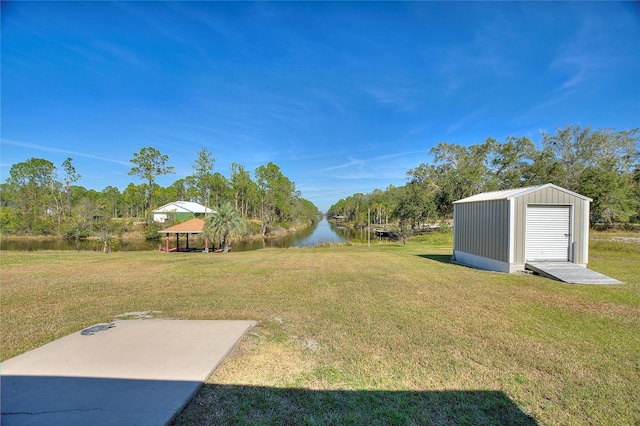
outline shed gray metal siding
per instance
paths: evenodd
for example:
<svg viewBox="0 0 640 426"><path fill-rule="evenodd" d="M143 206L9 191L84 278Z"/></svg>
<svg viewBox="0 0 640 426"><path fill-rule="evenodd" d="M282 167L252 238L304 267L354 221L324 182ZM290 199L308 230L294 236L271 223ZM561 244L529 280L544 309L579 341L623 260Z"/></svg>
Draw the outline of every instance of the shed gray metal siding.
<svg viewBox="0 0 640 426"><path fill-rule="evenodd" d="M505 262L509 262L509 200L494 200L489 201L454 204L455 215L454 242L454 250Z"/></svg>
<svg viewBox="0 0 640 426"><path fill-rule="evenodd" d="M572 206L572 219L571 228L572 240L573 262L580 264L586 263L585 240L584 229L587 229L588 223L585 224L585 220L588 220L588 202L574 195L564 192L552 187L548 187L520 196L514 198L514 263L525 263L526 209L528 204L557 205L563 205Z"/></svg>

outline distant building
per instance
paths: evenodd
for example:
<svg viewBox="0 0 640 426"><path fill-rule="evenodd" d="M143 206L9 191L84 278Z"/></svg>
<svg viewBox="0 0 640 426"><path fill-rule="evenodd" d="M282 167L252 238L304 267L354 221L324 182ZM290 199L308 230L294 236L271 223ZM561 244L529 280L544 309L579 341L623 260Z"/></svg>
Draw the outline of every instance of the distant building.
<svg viewBox="0 0 640 426"><path fill-rule="evenodd" d="M178 220L182 220L195 217L203 217L208 213L213 213L214 211L198 203L186 201L175 201L166 204L152 211L152 219L156 222L163 223L170 218L174 218Z"/></svg>

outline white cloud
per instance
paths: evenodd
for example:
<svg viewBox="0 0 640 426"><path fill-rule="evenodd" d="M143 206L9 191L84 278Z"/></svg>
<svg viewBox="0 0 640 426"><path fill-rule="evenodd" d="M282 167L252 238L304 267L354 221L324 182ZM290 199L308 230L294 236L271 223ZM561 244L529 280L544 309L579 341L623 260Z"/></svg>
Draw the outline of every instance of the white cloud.
<svg viewBox="0 0 640 426"><path fill-rule="evenodd" d="M466 125L472 121L475 120L484 113L487 109L487 105L483 105L482 107L478 108L458 120L447 128L446 133L448 135L454 133L462 127Z"/></svg>
<svg viewBox="0 0 640 426"><path fill-rule="evenodd" d="M383 88L380 87L376 88L369 88L364 90L379 103L385 105L394 107L400 111L408 111L418 107L420 102L417 100L421 94L420 90L397 87L389 88Z"/></svg>
<svg viewBox="0 0 640 426"><path fill-rule="evenodd" d="M139 58L137 54L129 50L115 44L103 41L97 41L93 44L96 48L106 53L113 58L121 62L125 62L133 65L140 66L144 66L143 62Z"/></svg>
<svg viewBox="0 0 640 426"><path fill-rule="evenodd" d="M348 159L350 160L346 163L335 166L329 167L322 170L324 172L343 169L348 168L355 166L362 166L367 162L362 160L354 159Z"/></svg>
<svg viewBox="0 0 640 426"><path fill-rule="evenodd" d="M99 160L127 166L131 166L131 163L127 161L122 161L104 157L98 156L92 154L69 150L63 149L31 143L12 140L6 139L1 139L2 144L7 144L40 151L61 153L66 154Z"/></svg>

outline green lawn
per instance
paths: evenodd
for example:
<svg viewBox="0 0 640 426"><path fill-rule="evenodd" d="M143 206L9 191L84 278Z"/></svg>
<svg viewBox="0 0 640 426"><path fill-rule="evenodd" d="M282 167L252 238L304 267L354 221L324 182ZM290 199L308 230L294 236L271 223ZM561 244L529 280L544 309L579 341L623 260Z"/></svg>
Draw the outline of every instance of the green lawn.
<svg viewBox="0 0 640 426"><path fill-rule="evenodd" d="M161 311L157 316L181 319L251 319L259 322L176 420L176 424L600 424L633 425L640 421L640 244L594 240L589 267L627 283L620 286L575 286L528 275L491 273L449 264L450 248L430 244L428 239L403 245L342 246L213 254L139 252L102 254L81 252L1 252L0 359L9 358L93 324L112 320L118 314L135 311Z"/></svg>

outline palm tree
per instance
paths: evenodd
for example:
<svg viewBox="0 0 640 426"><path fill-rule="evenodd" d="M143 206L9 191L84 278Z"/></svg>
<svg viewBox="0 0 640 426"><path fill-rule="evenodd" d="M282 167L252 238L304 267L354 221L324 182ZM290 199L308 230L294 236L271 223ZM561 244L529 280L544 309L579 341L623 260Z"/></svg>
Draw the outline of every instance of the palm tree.
<svg viewBox="0 0 640 426"><path fill-rule="evenodd" d="M210 215L205 218L205 223L202 236L212 242L217 240L221 241L223 252L229 252L229 240L243 235L246 228L244 220L236 209L228 201Z"/></svg>

